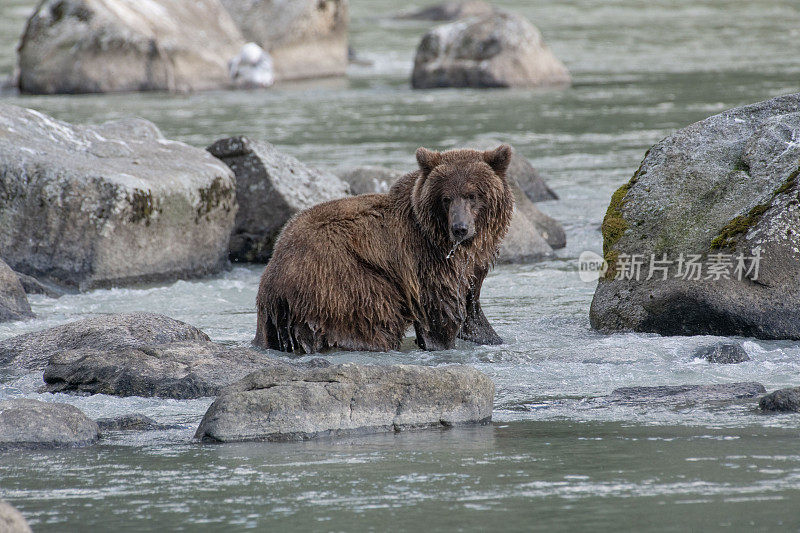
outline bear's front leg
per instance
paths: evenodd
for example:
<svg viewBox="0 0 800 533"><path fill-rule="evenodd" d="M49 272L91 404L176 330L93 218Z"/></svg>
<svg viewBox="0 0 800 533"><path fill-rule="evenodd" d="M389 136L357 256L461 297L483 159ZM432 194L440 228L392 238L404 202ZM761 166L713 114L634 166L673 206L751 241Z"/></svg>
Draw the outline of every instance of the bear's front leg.
<svg viewBox="0 0 800 533"><path fill-rule="evenodd" d="M434 351L450 349L454 347L455 341L459 328L457 324L448 322L446 325L440 325L432 329L426 327L419 322L415 322L414 325L416 336L416 344L421 348L428 351Z"/></svg>
<svg viewBox="0 0 800 533"><path fill-rule="evenodd" d="M466 319L458 335L459 338L481 345L496 345L503 344L503 340L495 331L484 314L480 304L480 295L482 284L488 272L488 268L477 268L475 274L475 281L471 286L466 299Z"/></svg>

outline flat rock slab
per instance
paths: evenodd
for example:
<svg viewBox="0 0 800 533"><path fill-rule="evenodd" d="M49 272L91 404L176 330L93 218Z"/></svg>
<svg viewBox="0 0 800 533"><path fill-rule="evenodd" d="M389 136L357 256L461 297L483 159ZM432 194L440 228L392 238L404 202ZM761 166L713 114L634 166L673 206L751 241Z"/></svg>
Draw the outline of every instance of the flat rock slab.
<svg viewBox="0 0 800 533"><path fill-rule="evenodd" d="M107 350L86 348L58 352L52 356L43 374L45 385L41 391L123 396L156 397L178 399L186 399L215 396L226 386L239 380L254 371L285 364L260 352L245 348L230 347L211 342L197 341L186 341L173 343Z"/></svg>
<svg viewBox="0 0 800 533"><path fill-rule="evenodd" d="M43 370L53 356L57 354L86 350L98 352L142 348L149 346L184 341L210 342L209 336L197 328L165 316L151 313L126 313L100 316L70 323L40 331L20 335L0 342L0 366L4 366L17 370Z"/></svg>
<svg viewBox="0 0 800 533"><path fill-rule="evenodd" d="M704 359L712 363L721 364L736 364L751 360L745 349L739 343L718 343L711 345L706 345L698 347L693 354L694 358Z"/></svg>
<svg viewBox="0 0 800 533"><path fill-rule="evenodd" d="M613 402L634 403L656 402L663 403L681 403L711 401L725 401L758 397L766 391L762 384L754 382L740 382L736 383L707 385L648 386L638 386L615 389L612 394L602 399Z"/></svg>
<svg viewBox="0 0 800 533"><path fill-rule="evenodd" d="M230 169L205 151L179 142L165 139L155 125L143 119L127 119L90 126L73 125L32 110L0 103L0 224L0 248L3 260L15 271L46 281L83 290L143 282L164 281L216 273L227 265L227 249L237 210L234 176Z"/></svg>
<svg viewBox="0 0 800 533"><path fill-rule="evenodd" d="M764 411L789 412L800 412L800 387L780 389L762 397L759 402L760 409Z"/></svg>
<svg viewBox="0 0 800 533"><path fill-rule="evenodd" d="M89 418L74 406L58 403L50 403L29 399L0 400L0 449L10 447L52 447L83 446L92 444L99 439L99 429L97 423Z"/></svg>
<svg viewBox="0 0 800 533"><path fill-rule="evenodd" d="M226 389L209 408L196 433L197 438L213 442L300 440L326 436L394 431L488 422L491 418L495 388L491 379L471 367L457 366L438 368L400 365L392 366L343 365L299 370L285 366L254 373Z"/></svg>

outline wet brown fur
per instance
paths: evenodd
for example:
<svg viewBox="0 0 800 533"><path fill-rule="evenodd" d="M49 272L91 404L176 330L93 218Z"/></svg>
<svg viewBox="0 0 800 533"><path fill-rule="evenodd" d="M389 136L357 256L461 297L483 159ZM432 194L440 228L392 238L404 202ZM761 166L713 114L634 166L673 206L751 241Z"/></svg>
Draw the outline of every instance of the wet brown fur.
<svg viewBox="0 0 800 533"><path fill-rule="evenodd" d="M409 326L414 325L420 347L431 350L451 348L467 319L478 320L500 341L479 309L480 286L507 231L513 211L513 197L505 176L512 150L504 145L493 151L455 150L440 153L421 149L416 154L421 168L400 178L387 194L369 194L322 203L296 215L286 226L275 245L273 255L262 276L257 299L258 322L254 344L284 351L318 352L327 348L380 351L398 349ZM450 259L446 258L454 246L446 199L460 198L474 224L474 235L460 244ZM462 337L480 341L476 336L466 331Z"/></svg>

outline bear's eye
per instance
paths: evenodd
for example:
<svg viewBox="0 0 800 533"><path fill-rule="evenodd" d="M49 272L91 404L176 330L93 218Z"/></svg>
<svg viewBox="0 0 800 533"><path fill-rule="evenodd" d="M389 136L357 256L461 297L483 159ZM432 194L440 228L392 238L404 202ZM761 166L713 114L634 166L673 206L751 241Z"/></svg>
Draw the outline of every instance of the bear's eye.
<svg viewBox="0 0 800 533"><path fill-rule="evenodd" d="M451 203L452 199L449 197L446 196L442 198L442 201L444 205L448 205Z"/></svg>
<svg viewBox="0 0 800 533"><path fill-rule="evenodd" d="M476 199L476 195L473 193L471 193L467 195L467 199L472 202L474 202Z"/></svg>

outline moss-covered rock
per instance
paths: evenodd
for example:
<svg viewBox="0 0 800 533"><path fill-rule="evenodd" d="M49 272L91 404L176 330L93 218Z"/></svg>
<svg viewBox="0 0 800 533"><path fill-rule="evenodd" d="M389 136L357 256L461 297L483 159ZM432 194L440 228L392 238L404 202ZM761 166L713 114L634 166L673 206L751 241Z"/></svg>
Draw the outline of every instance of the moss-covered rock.
<svg viewBox="0 0 800 533"><path fill-rule="evenodd" d="M662 140L649 151L631 180L614 193L603 223L603 251L610 266L604 279L600 280L590 309L591 326L605 332L631 330L673 334L732 334L771 338L800 338L800 201L797 180L800 164L800 93L724 112L687 127ZM687 274L687 262L691 260L702 265L699 279ZM636 256L641 264L639 275L631 267Z"/></svg>

